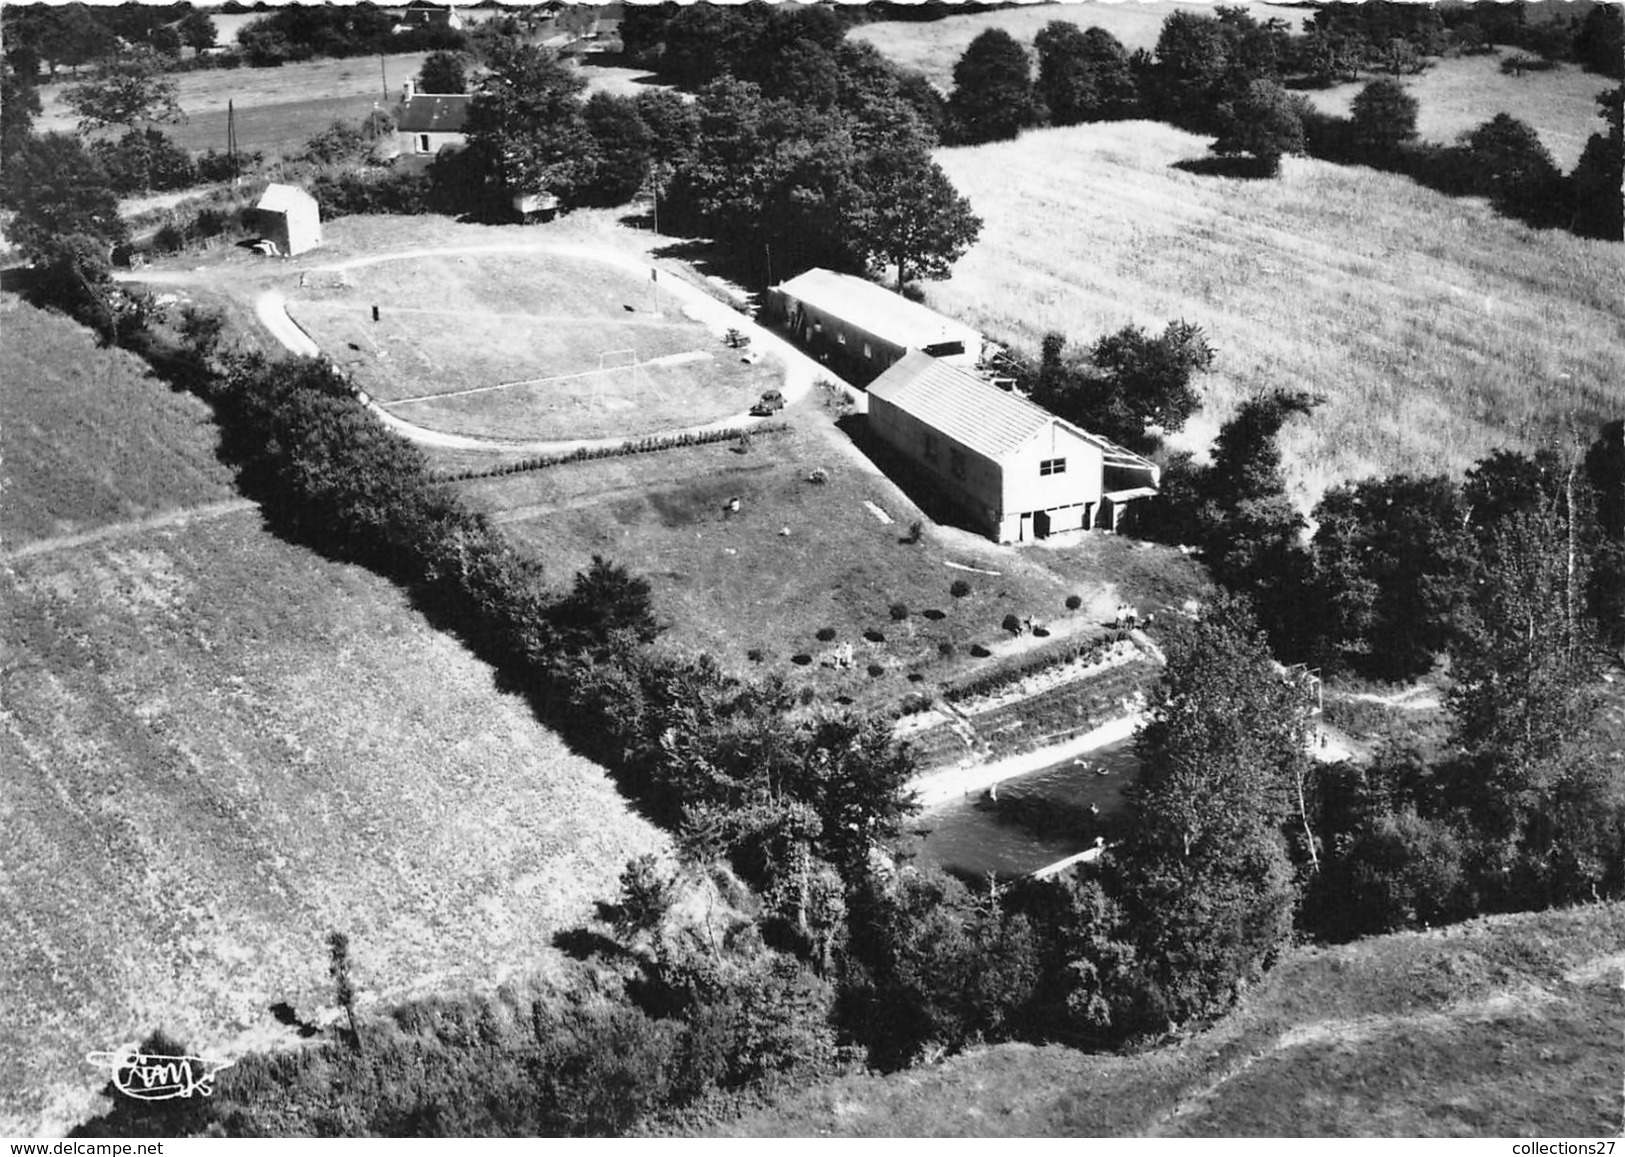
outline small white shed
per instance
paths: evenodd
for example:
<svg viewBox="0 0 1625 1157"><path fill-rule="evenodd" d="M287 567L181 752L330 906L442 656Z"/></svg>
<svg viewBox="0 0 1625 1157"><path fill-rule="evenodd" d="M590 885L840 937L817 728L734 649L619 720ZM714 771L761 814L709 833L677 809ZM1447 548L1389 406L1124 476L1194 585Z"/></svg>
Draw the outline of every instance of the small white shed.
<svg viewBox="0 0 1625 1157"><path fill-rule="evenodd" d="M303 190L291 185L271 183L252 210L250 225L265 239L274 243L279 253L285 256L294 256L319 246L322 242L319 206L315 199Z"/></svg>

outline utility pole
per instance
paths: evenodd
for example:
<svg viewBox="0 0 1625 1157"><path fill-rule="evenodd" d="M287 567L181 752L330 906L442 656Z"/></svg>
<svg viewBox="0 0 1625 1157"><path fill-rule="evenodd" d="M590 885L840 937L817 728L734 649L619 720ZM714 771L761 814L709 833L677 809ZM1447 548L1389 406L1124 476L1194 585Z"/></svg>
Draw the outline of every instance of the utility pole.
<svg viewBox="0 0 1625 1157"><path fill-rule="evenodd" d="M386 103L390 100L390 95L387 77L387 71L385 55L380 52L380 63L381 79L383 98Z"/></svg>

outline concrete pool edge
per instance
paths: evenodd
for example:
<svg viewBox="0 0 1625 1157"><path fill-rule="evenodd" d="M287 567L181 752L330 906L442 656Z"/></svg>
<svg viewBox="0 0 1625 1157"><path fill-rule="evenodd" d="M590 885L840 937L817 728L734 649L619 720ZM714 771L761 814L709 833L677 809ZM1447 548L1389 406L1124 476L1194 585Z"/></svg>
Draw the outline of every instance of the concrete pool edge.
<svg viewBox="0 0 1625 1157"><path fill-rule="evenodd" d="M916 793L923 812L954 802L989 788L1002 780L1043 770L1059 762L1131 738L1147 717L1144 713L1134 713L1113 719L1064 743L1008 757L991 763L943 769L915 777L907 786Z"/></svg>

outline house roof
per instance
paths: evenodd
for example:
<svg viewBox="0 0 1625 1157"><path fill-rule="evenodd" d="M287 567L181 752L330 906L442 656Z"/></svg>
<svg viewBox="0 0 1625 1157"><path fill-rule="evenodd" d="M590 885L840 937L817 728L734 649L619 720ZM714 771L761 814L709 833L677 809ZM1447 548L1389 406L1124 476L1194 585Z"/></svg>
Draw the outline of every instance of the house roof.
<svg viewBox="0 0 1625 1157"><path fill-rule="evenodd" d="M869 333L904 348L915 349L950 341L980 342L980 335L973 328L906 299L864 279L823 269L812 269L778 286L779 291L823 312L846 319ZM979 351L968 346L966 351L974 353Z"/></svg>
<svg viewBox="0 0 1625 1157"><path fill-rule="evenodd" d="M1139 455L1057 417L1020 395L1002 390L975 374L913 349L869 386L868 394L892 404L974 452L998 461L1055 424L1101 451L1106 465L1155 469L1154 465Z"/></svg>
<svg viewBox="0 0 1625 1157"><path fill-rule="evenodd" d="M438 95L432 94L414 94L403 106L398 122L398 130L408 132L462 132L472 97L467 94Z"/></svg>
<svg viewBox="0 0 1625 1157"><path fill-rule="evenodd" d="M293 210L307 208L316 204L315 199L299 187L278 183L270 183L256 204L256 209L274 212L285 212Z"/></svg>

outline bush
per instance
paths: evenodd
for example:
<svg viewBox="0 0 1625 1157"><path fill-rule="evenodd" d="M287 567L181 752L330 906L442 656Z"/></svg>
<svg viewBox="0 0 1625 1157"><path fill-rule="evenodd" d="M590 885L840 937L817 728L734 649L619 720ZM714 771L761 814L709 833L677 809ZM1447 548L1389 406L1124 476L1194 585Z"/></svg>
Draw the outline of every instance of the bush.
<svg viewBox="0 0 1625 1157"><path fill-rule="evenodd" d="M970 584L965 579L956 579L951 585L949 589L950 595L955 598L962 598L968 596L971 592Z"/></svg>
<svg viewBox="0 0 1625 1157"><path fill-rule="evenodd" d="M752 648L747 651L747 658L749 661L759 663L763 661L764 656L763 651L759 648Z"/></svg>
<svg viewBox="0 0 1625 1157"><path fill-rule="evenodd" d="M1001 625L1004 630L1014 635L1020 635L1022 627L1021 620L1013 613L1008 613L1003 619Z"/></svg>
<svg viewBox="0 0 1625 1157"><path fill-rule="evenodd" d="M956 651L955 644L950 641L942 641L938 646L938 651L940 656L946 659L952 657Z"/></svg>
<svg viewBox="0 0 1625 1157"><path fill-rule="evenodd" d="M892 604L889 609L890 618L895 622L901 622L906 620L909 616L909 610L905 603L897 602Z"/></svg>
<svg viewBox="0 0 1625 1157"><path fill-rule="evenodd" d="M913 520L910 524L907 534L904 540L906 543L911 545L919 543L923 536L923 524L921 520Z"/></svg>
<svg viewBox="0 0 1625 1157"><path fill-rule="evenodd" d="M817 630L815 636L820 642L829 642L835 639L837 632L833 627L826 626Z"/></svg>
<svg viewBox="0 0 1625 1157"><path fill-rule="evenodd" d="M877 678L883 675L885 671L885 667L880 664L870 664L867 668L867 672L871 678Z"/></svg>
<svg viewBox="0 0 1625 1157"><path fill-rule="evenodd" d="M1066 610L1075 611L1081 607L1082 603L1081 596L1074 594L1068 596L1065 601Z"/></svg>

